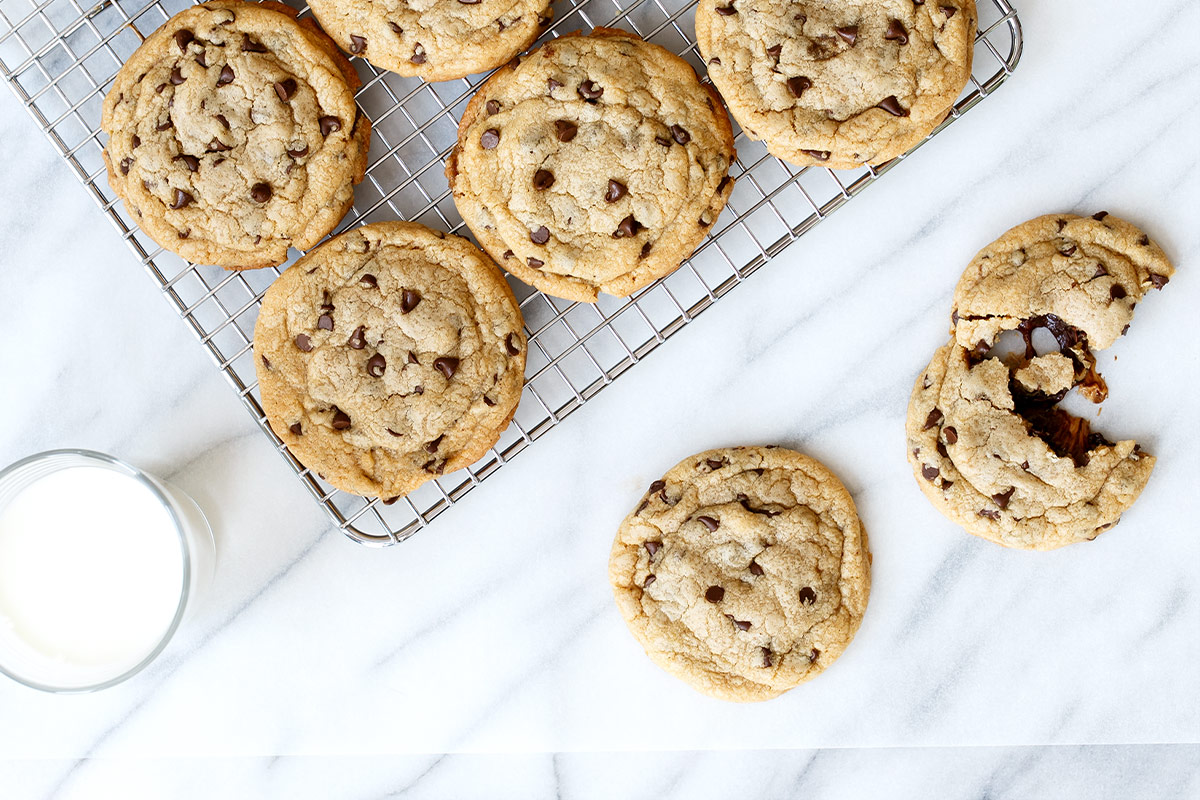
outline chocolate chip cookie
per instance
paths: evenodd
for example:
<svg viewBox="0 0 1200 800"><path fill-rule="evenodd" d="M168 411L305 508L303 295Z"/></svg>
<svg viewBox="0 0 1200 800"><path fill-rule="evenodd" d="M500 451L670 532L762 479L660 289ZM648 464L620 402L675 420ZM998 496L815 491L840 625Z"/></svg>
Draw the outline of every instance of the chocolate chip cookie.
<svg viewBox="0 0 1200 800"><path fill-rule="evenodd" d="M619 608L632 633L655 663L699 691L721 699L743 702L770 699L819 674L841 655L861 623L870 590L870 555L866 536L847 489L823 465L799 453L774 447L740 447L707 451L686 459L652 484L634 511L621 524L610 555L609 574Z"/></svg>
<svg viewBox="0 0 1200 800"><path fill-rule="evenodd" d="M700 84L692 68L678 57L627 32L598 28L590 35L565 35L496 72L478 91L463 114L457 144L447 161L446 172L458 209L480 243L506 270L547 294L593 303L600 291L623 297L677 268L699 244L720 213L733 187L728 171L735 155L730 124L716 93Z"/></svg>
<svg viewBox="0 0 1200 800"><path fill-rule="evenodd" d="M548 0L312 0L310 7L321 24L346 52L364 57L377 67L407 76L417 76L429 81L443 81L485 71L504 63L530 46L550 22L552 14Z"/></svg>
<svg viewBox="0 0 1200 800"><path fill-rule="evenodd" d="M526 345L520 309L499 268L467 240L408 222L380 222L342 233L301 259L272 284L263 300L255 329L254 348L262 404L273 430L302 463L339 489L361 495L389 498L406 494L436 476L468 466L484 455L511 420L522 392Z"/></svg>
<svg viewBox="0 0 1200 800"><path fill-rule="evenodd" d="M841 0L835 3L797 2L790 0L700 0L696 13L696 38L712 79L747 136L764 142L773 155L797 165L820 165L841 170L886 162L918 144L945 118L970 77L977 18L974 0Z"/></svg>
<svg viewBox="0 0 1200 800"><path fill-rule="evenodd" d="M1135 307L1150 289L1162 289L1174 271L1162 250L1132 224L1102 212L1092 217L1050 214L1015 227L975 256L956 288L951 342L939 349L914 386L906 422L909 459L921 489L945 516L976 535L1009 547L1046 550L1093 538L1114 525L1144 489L1156 460L1131 440L1112 442L1057 405L1072 388L1097 404L1107 397L1108 388L1097 370L1093 351L1108 347L1128 329Z"/></svg>
<svg viewBox="0 0 1200 800"><path fill-rule="evenodd" d="M310 249L338 224L353 203L353 185L364 178L371 123L359 113L353 96L359 80L347 60L311 20L296 21L296 11L279 3L215 0L180 11L146 39L122 67L104 101L101 126L109 138L104 153L110 184L142 229L159 245L191 261L239 269L282 264L289 248Z"/></svg>

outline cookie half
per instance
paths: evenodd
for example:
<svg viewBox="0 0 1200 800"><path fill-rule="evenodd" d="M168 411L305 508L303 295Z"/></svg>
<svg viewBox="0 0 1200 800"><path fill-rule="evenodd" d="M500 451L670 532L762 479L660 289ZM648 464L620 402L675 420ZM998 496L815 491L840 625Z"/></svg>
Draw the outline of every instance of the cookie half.
<svg viewBox="0 0 1200 800"><path fill-rule="evenodd" d="M635 510L621 524L610 555L609 574L618 607L635 637L655 663L701 692L720 699L743 702L770 699L816 676L840 656L861 624L870 590L870 557L866 536L850 496L839 480L820 463L795 451L772 447L740 447L707 451L685 459L652 484Z"/></svg>
<svg viewBox="0 0 1200 800"><path fill-rule="evenodd" d="M407 494L432 478L468 466L483 456L511 421L521 395L527 346L520 309L499 268L467 240L408 222L380 222L341 234L302 258L271 285L263 299L255 329L254 348L262 404L272 428L299 461L339 489L361 495L389 498Z"/></svg>
<svg viewBox="0 0 1200 800"><path fill-rule="evenodd" d="M974 0L841 0L835 3L791 2L787 0L700 0L696 13L696 37L711 78L747 136L764 141L770 153L793 164L847 169L886 162L914 147L942 122L970 78L977 18Z"/></svg>
<svg viewBox="0 0 1200 800"><path fill-rule="evenodd" d="M1009 547L1046 550L1092 539L1114 526L1148 482L1156 460L1131 440L1112 442L1057 405L1072 388L1097 404L1107 397L1108 387L1097 371L1093 351L1108 347L1129 328L1135 307L1150 289L1163 287L1174 271L1162 250L1133 225L1103 212L1092 217L1050 214L1015 227L976 255L955 291L953 339L938 351L914 385L906 422L908 456L919 486L939 511L971 533Z"/></svg>
<svg viewBox="0 0 1200 800"><path fill-rule="evenodd" d="M179 12L145 40L122 67L104 101L101 126L109 138L103 153L111 185L145 233L160 245L190 261L236 269L277 265L286 260L288 248L310 249L339 223L353 203L353 186L364 178L371 127L354 102L354 91L360 83L350 64L311 20L297 21L295 10L280 3L214 0Z"/></svg>
<svg viewBox="0 0 1200 800"><path fill-rule="evenodd" d="M416 76L429 81L449 80L492 69L526 49L549 24L552 14L548 0L445 0L441 3L422 0L312 0L310 7L324 29L349 53L361 56L377 67L406 76Z"/></svg>
<svg viewBox="0 0 1200 800"><path fill-rule="evenodd" d="M684 60L627 32L598 28L590 35L567 35L498 70L475 94L460 123L458 140L445 169L459 211L481 245L508 271L547 294L594 303L600 291L623 297L677 268L704 238L733 190L728 170L735 156L731 126L715 92L703 86Z"/></svg>

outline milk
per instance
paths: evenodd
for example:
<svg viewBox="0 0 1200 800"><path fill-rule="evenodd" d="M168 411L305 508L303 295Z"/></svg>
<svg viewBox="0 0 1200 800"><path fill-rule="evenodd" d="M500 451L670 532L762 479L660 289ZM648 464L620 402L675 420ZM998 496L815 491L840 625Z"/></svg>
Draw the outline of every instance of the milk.
<svg viewBox="0 0 1200 800"><path fill-rule="evenodd" d="M94 686L125 674L146 659L160 645L180 610L185 579L186 547L167 508L147 485L130 475L100 465L67 467L35 478L0 509L0 667L31 683L69 689Z"/></svg>

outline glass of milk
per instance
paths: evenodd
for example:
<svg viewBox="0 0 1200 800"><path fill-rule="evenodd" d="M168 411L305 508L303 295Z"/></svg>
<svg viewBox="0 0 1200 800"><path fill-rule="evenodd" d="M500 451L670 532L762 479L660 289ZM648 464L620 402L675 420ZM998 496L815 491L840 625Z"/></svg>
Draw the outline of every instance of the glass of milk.
<svg viewBox="0 0 1200 800"><path fill-rule="evenodd" d="M198 505L178 489L111 456L84 450L54 450L28 457L0 472L0 672L32 688L55 692L88 692L110 687L138 673L165 648L197 595L211 579L215 553L211 530Z"/></svg>

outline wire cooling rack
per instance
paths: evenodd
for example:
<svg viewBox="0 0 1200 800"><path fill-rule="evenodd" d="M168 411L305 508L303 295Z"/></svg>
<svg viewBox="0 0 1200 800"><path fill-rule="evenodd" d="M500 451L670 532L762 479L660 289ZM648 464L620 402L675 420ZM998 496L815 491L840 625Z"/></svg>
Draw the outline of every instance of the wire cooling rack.
<svg viewBox="0 0 1200 800"><path fill-rule="evenodd" d="M725 210L695 254L679 270L626 299L602 296L595 306L550 298L510 278L524 315L529 342L526 385L515 419L486 457L468 468L440 477L396 502L358 497L335 490L297 461L272 432L259 405L251 341L260 298L282 268L235 273L185 262L144 236L109 188L101 156L104 138L98 129L103 97L121 64L151 32L191 0L104 0L95 5L77 0L0 0L0 72L210 354L276 447L341 530L357 542L376 546L394 544L415 533L609 384L786 247L901 161L849 171L793 167L766 154L764 146L737 134L736 186ZM355 205L339 229L396 217L467 235L443 176L443 161L455 141L458 120L481 77L431 84L374 69L362 59L353 60L364 82L357 100L374 125L366 180L356 188ZM544 39L595 26L623 27L678 53L705 75L692 32L695 0L560 0ZM1023 47L1019 20L1008 0L978 0L980 18L973 77L948 117L931 138L993 92L1015 69Z"/></svg>

